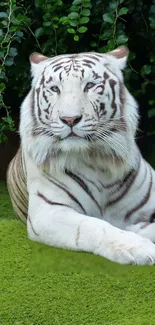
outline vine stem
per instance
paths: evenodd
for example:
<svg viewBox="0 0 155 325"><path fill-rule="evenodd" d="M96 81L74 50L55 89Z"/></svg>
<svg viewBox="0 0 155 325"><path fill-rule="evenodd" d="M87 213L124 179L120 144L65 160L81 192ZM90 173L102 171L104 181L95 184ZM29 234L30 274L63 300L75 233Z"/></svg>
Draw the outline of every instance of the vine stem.
<svg viewBox="0 0 155 325"><path fill-rule="evenodd" d="M42 52L42 49L36 37L35 36L35 35L29 26L26 26L29 30L35 39L38 46L41 52Z"/></svg>
<svg viewBox="0 0 155 325"><path fill-rule="evenodd" d="M4 44L7 37L9 34L11 21L12 9L12 0L9 0L9 9L8 22L7 31L3 40L1 44L2 46L3 44L3 42Z"/></svg>
<svg viewBox="0 0 155 325"><path fill-rule="evenodd" d="M2 47L5 42L9 34L11 21L12 9L12 4L13 6L12 0L9 0L9 9L8 22L7 31L3 40L1 44ZM7 47L7 49L6 53L2 62L2 66L4 66L5 62L9 52L12 38L14 37L15 33L14 33L12 37L11 37Z"/></svg>

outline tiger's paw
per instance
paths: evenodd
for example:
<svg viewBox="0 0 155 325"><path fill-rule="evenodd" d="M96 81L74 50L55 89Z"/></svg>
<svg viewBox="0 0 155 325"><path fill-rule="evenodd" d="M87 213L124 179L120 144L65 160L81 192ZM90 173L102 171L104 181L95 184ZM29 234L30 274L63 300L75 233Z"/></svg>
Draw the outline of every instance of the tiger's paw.
<svg viewBox="0 0 155 325"><path fill-rule="evenodd" d="M109 236L112 237L107 239L109 239L107 244L106 247L101 245L97 250L95 253L103 256L113 261L121 264L144 265L151 265L155 264L155 245L148 239L144 238L137 234L130 232L126 231L122 231L120 230L117 234L117 236Z"/></svg>

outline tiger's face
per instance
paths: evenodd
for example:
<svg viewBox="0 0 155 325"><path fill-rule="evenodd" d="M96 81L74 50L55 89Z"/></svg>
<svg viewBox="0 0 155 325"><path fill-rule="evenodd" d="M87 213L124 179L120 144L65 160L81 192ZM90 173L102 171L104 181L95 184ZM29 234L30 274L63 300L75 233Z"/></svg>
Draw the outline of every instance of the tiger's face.
<svg viewBox="0 0 155 325"><path fill-rule="evenodd" d="M121 138L126 134L129 124L126 118L127 113L124 108L127 101L126 95L127 91L123 83L123 79L121 70L125 64L128 52L125 47L121 47L105 55L96 53L82 53L78 54L62 55L52 58L47 58L41 55L35 53L31 55L30 59L32 66L33 81L32 86L32 119L31 132L33 137L40 139L40 143L44 142L44 150L55 152L62 152L77 151L85 149L89 150L97 147L107 154L119 154L120 150L124 155L126 151L125 144Z"/></svg>

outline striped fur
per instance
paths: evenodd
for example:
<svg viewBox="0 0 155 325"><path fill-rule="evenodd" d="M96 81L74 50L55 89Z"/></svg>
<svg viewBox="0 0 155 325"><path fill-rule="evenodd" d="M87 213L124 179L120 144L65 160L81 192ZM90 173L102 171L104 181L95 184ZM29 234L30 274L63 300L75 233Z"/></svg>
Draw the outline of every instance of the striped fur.
<svg viewBox="0 0 155 325"><path fill-rule="evenodd" d="M137 104L124 85L122 71L125 66L128 52L125 47L121 47L107 54L90 53L72 54L50 58L34 53L30 58L33 78L31 90L23 102L21 109L20 127L21 147L9 166L7 178L9 191L15 213L27 224L29 238L50 245L76 250L82 250L92 252L121 263L140 264L155 264L155 258L155 230L155 172L142 157L135 143L135 137L138 121L138 115Z"/></svg>

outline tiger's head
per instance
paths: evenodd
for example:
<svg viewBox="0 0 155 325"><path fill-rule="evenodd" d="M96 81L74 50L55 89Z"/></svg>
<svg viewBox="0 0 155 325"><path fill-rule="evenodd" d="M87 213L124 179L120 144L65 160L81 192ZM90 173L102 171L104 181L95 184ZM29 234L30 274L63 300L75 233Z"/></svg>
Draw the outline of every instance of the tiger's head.
<svg viewBox="0 0 155 325"><path fill-rule="evenodd" d="M90 153L100 154L103 158L106 157L116 158L123 161L127 160L134 146L134 138L137 126L138 115L136 102L124 86L122 71L125 67L128 54L128 49L124 45L111 52L105 53L85 53L62 55L51 58L46 57L37 53L33 53L30 57L32 76L33 77L31 90L22 105L21 114L20 132L23 146L37 164L42 164L48 159L53 156L69 154Z"/></svg>

